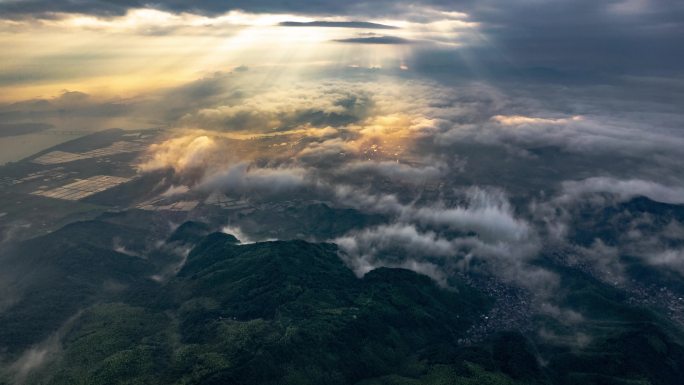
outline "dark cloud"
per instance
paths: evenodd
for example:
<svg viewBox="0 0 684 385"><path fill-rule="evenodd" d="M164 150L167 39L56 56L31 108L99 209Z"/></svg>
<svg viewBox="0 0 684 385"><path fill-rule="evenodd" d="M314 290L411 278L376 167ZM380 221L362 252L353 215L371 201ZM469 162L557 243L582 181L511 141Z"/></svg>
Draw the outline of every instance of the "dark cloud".
<svg viewBox="0 0 684 385"><path fill-rule="evenodd" d="M37 0L11 0L0 3L0 12L7 18L20 18L36 16L41 17L50 17L56 13L76 13L97 15L106 17L126 14L128 10L138 8L154 8L174 12L185 12L209 15L215 15L234 10L263 13L280 13L291 12L322 15L353 14L361 10L371 10L375 7L365 1L353 0L342 3L323 0L282 2L269 0L253 1L241 0L229 2L213 0L202 0L191 2L176 0L165 0L154 2L131 0L106 0L85 2L76 0L59 0L55 1Z"/></svg>
<svg viewBox="0 0 684 385"><path fill-rule="evenodd" d="M494 0L470 5L468 11L474 18L483 23L483 31L494 40L513 65L532 65L577 70L616 71L657 69L661 70L678 71L684 58L684 49L677 42L684 31L684 3L670 0L644 1L618 1L598 2L587 0L531 2L502 2Z"/></svg>
<svg viewBox="0 0 684 385"><path fill-rule="evenodd" d="M290 27L319 27L342 28L371 29L398 29L398 27L394 26L376 23L359 21L320 21L304 22L286 21L280 23L279 26Z"/></svg>
<svg viewBox="0 0 684 385"><path fill-rule="evenodd" d="M357 37L353 38L337 39L333 41L343 43L366 44L409 44L413 42L411 40L399 37L391 36L373 36L369 37Z"/></svg>
<svg viewBox="0 0 684 385"><path fill-rule="evenodd" d="M104 16L113 16L125 14L128 9L139 7L143 5L141 2L135 1L100 1L86 2L69 0L55 1L31 0L13 0L0 3L0 12L5 18L14 19L37 17L42 18L53 18L55 13L67 13L90 14Z"/></svg>

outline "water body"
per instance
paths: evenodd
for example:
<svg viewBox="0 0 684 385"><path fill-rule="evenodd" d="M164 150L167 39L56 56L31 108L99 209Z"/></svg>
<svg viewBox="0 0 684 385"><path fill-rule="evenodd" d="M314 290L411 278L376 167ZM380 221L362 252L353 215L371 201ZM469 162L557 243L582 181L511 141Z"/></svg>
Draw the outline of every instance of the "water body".
<svg viewBox="0 0 684 385"><path fill-rule="evenodd" d="M66 133L59 131L46 130L42 132L24 135L0 137L0 164L17 161L54 146L77 138L83 136L83 134L75 133Z"/></svg>

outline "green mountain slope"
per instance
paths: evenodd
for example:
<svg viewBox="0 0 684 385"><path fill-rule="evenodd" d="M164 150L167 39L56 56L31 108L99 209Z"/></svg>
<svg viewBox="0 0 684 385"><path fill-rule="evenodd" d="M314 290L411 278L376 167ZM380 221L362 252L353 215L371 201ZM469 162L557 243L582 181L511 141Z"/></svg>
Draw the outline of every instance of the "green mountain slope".
<svg viewBox="0 0 684 385"><path fill-rule="evenodd" d="M211 233L207 225L188 221L170 234L146 234L106 216L98 220L70 225L37 241L23 243L6 258L23 278L12 281L22 289L17 301L0 312L0 344L2 348L0 384L364 384L675 384L684 372L684 350L679 327L650 310L629 304L623 293L573 269L550 265L562 278L554 300L557 306L579 312L581 320L569 321L540 314L532 318L534 331L525 335L503 328L482 341L466 343L469 328L478 324L497 299L489 297L454 277L449 288L440 287L428 277L403 269L379 268L358 279L337 255L337 246L295 240L241 244L229 234ZM193 247L178 272L165 279L153 279L165 263L178 264L180 258L163 250L181 247ZM110 245L113 238L126 237L127 254L97 245ZM142 256L148 242L165 235L165 245Z"/></svg>
<svg viewBox="0 0 684 385"><path fill-rule="evenodd" d="M401 269L379 269L358 280L337 256L334 246L296 241L238 245L232 236L212 233L195 248L177 277L147 296L136 296L128 303L108 303L89 308L64 337L64 358L49 371L58 373L47 383L176 383L180 384L353 383L368 378L397 373L412 375L426 369L420 359L426 352L455 344L476 315L485 310L487 301L479 294L465 286L457 291L442 290L426 277Z"/></svg>

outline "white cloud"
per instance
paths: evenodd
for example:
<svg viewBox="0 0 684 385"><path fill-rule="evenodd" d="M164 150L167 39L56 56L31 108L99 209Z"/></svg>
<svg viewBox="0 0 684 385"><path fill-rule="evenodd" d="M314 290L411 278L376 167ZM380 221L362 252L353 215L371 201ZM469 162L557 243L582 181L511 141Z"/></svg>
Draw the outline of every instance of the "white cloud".
<svg viewBox="0 0 684 385"><path fill-rule="evenodd" d="M565 124L575 121L580 121L584 118L580 116L574 116L570 118L548 118L530 117L522 115L496 115L490 119L502 125L509 126L538 125L548 124L552 125Z"/></svg>
<svg viewBox="0 0 684 385"><path fill-rule="evenodd" d="M347 204L366 210L393 216L393 223L355 231L333 240L339 245L348 264L360 275L380 266L400 266L409 268L417 263L429 263L438 267L442 274L429 273L434 279L443 279L451 269L468 270L473 260L484 262L490 271L504 279L527 285L532 283L525 280L535 277L547 282L551 273L526 265L526 261L535 256L539 249L537 234L530 225L515 216L503 193L499 191L490 192L480 189L471 189L467 194L467 203L462 206L448 207L438 201L433 205L418 207L412 204L402 204L394 195L374 195L339 187L336 191L338 197Z"/></svg>
<svg viewBox="0 0 684 385"><path fill-rule="evenodd" d="M195 136L193 135L186 135L179 137L169 139L158 144L154 144L149 148L150 157L138 166L139 171L146 172L171 168L179 173L198 168L204 168L209 166L210 157L212 152L216 149L216 144L214 140L208 136L204 135Z"/></svg>
<svg viewBox="0 0 684 385"><path fill-rule="evenodd" d="M597 193L602 193L615 194L622 202L638 196L644 196L659 202L674 204L680 204L684 203L684 187L663 185L656 182L638 179L623 180L610 177L593 177L582 180L563 182L562 186L565 197L562 199L568 199L572 200L577 199L582 195Z"/></svg>
<svg viewBox="0 0 684 385"><path fill-rule="evenodd" d="M355 161L345 164L339 171L340 174L363 172L367 172L372 173L395 180L405 181L412 183L423 183L427 180L431 180L436 179L444 175L448 170L447 166L442 162L435 162L435 164L420 166L413 166L395 161Z"/></svg>
<svg viewBox="0 0 684 385"><path fill-rule="evenodd" d="M675 270L684 276L684 248L680 249L673 249L669 248L664 250L652 253L652 254L644 256L644 260L648 263L655 266L664 267Z"/></svg>
<svg viewBox="0 0 684 385"><path fill-rule="evenodd" d="M300 168L290 168L286 167L270 168L262 168L251 165L248 163L238 163L216 173L210 175L206 177L198 188L201 190L216 191L221 191L242 194L258 193L269 194L291 191L304 186L308 184L307 175L307 170Z"/></svg>

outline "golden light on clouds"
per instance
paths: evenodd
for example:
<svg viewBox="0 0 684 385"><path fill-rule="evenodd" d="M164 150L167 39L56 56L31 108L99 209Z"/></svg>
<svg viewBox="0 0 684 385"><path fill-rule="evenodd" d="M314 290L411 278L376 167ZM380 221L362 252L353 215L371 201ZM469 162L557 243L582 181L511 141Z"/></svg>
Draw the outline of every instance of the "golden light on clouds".
<svg viewBox="0 0 684 385"><path fill-rule="evenodd" d="M399 73L412 76L411 59L426 45L453 47L479 27L466 14L411 7L408 18L354 20L342 17L318 17L293 14L263 14L235 11L213 16L145 9L131 10L123 16L104 17L80 14L56 14L44 19L0 20L0 49L13 55L0 63L0 104L40 99L58 108L61 95L66 91L77 91L91 96L83 107L98 112L77 114L62 114L47 121L58 130L99 130L112 127L126 128L172 128L188 149L202 148L211 153L210 141L283 137L283 144L294 138L315 138L312 152L362 153L372 146L405 147L405 142L431 126L432 122L418 114L406 113L412 101L395 88ZM365 93L376 97L374 110L360 113L347 123L303 122L287 127L309 108L325 116L340 116L349 113L338 100L328 99L321 83L335 78L349 80ZM194 163L195 155L168 162L174 155L162 148L155 148L157 161L178 169ZM365 80L350 80L356 78L387 78L383 85L384 96L362 86ZM241 153L246 158L267 154L275 148L256 146ZM212 86L212 99L203 99L201 88ZM231 101L231 93L240 93L240 97ZM198 87L198 95L193 94L193 87ZM299 149L303 157L308 149Z"/></svg>
<svg viewBox="0 0 684 385"><path fill-rule="evenodd" d="M150 157L138 166L139 170L145 172L152 171L160 169L171 168L175 171L181 173L192 169L206 166L212 152L216 146L215 140L205 135L186 135L170 139L157 144L150 145Z"/></svg>
<svg viewBox="0 0 684 385"><path fill-rule="evenodd" d="M31 98L53 96L66 89L107 96L131 97L150 90L182 84L216 71L226 71L241 66L267 70L264 81L272 81L274 70L280 76L295 80L308 77L312 69L327 67L391 68L409 70L404 60L411 54L415 44L457 44L462 33L475 30L478 24L469 21L466 14L420 9L430 20L421 23L403 20L370 20L393 28L384 30L334 27L280 26L285 22L305 23L320 20L328 22L346 22L340 18L315 18L289 14L253 14L236 11L213 17L184 13L177 14L151 9L136 9L123 16L106 18L87 15L56 14L50 19L33 19L22 21L4 20L0 22L0 50L12 53L11 57L0 62L0 73L5 80L0 83L0 101L8 102ZM383 43L391 35L390 44ZM340 41L349 41L355 44L346 44Z"/></svg>

